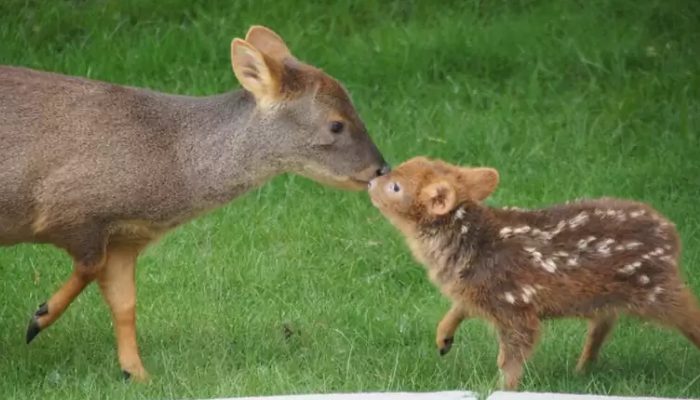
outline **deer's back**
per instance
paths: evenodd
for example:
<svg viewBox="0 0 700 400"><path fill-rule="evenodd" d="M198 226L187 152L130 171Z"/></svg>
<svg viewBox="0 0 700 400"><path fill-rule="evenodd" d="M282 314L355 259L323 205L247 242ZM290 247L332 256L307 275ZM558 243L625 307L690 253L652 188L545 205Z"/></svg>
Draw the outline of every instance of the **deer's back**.
<svg viewBox="0 0 700 400"><path fill-rule="evenodd" d="M182 183L173 152L177 128L164 110L158 107L157 95L151 92L100 82L19 68L0 67L0 188L0 244L40 240L41 236L57 228L90 223L94 220L110 220L150 218L170 207L165 200L167 193L182 193Z"/></svg>

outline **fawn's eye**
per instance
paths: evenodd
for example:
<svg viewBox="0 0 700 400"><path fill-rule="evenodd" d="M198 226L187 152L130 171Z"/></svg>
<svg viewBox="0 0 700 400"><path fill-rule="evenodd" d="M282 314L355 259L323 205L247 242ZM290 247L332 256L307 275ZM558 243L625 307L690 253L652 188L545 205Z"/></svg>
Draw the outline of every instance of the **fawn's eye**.
<svg viewBox="0 0 700 400"><path fill-rule="evenodd" d="M337 134L341 133L344 129L344 123L340 121L332 121L330 124L329 128L332 133Z"/></svg>
<svg viewBox="0 0 700 400"><path fill-rule="evenodd" d="M398 193L401 189L400 185L396 182L394 182L390 184L390 190L395 193Z"/></svg>

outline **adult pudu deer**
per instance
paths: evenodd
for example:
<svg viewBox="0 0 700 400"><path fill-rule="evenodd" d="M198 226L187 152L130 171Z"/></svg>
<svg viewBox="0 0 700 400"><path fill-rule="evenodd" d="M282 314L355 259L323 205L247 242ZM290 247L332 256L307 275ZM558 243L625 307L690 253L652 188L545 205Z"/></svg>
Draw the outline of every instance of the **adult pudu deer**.
<svg viewBox="0 0 700 400"><path fill-rule="evenodd" d="M231 50L233 71L244 89L204 98L169 95L152 91L19 68L0 66L0 245L10 245L24 242L49 243L65 250L73 259L75 269L67 281L34 314L27 329L26 342L55 322L87 285L95 280L111 310L116 333L119 361L125 376L141 381L147 378L136 344L134 267L141 250L169 230L244 193L280 173L293 172L326 184L347 189L365 189L369 180L390 170L368 135L344 88L327 74L294 58L280 36L265 27L253 26L244 39L233 39Z"/></svg>

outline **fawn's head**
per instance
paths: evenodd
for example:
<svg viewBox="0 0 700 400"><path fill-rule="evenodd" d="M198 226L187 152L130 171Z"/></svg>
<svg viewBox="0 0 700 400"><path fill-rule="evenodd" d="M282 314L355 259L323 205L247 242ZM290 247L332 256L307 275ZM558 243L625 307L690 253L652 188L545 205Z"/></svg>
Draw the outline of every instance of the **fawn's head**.
<svg viewBox="0 0 700 400"><path fill-rule="evenodd" d="M455 207L465 202L480 202L489 196L495 189L499 180L499 173L493 168L468 168L451 165L439 160L431 160L424 157L417 157L404 162L388 174L374 179L370 182L369 191L372 202L388 219L401 228L407 225L430 222L453 211Z"/></svg>
<svg viewBox="0 0 700 400"><path fill-rule="evenodd" d="M248 32L245 40L234 39L231 46L233 70L242 87L254 96L257 108L251 125L256 125L268 146L274 146L271 152L278 158L284 169L313 179L321 183L348 189L364 189L370 180L389 171L389 167L370 138L347 93L340 83L319 69L301 62L293 56L282 39L269 29L255 25Z"/></svg>

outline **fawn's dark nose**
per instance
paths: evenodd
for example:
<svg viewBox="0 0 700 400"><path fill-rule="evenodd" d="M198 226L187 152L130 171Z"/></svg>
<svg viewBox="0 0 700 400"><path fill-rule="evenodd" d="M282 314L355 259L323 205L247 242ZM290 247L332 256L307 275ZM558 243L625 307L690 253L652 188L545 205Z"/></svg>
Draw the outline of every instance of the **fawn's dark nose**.
<svg viewBox="0 0 700 400"><path fill-rule="evenodd" d="M389 165L385 163L381 168L376 171L377 176L382 176L387 174L391 171L391 167Z"/></svg>

